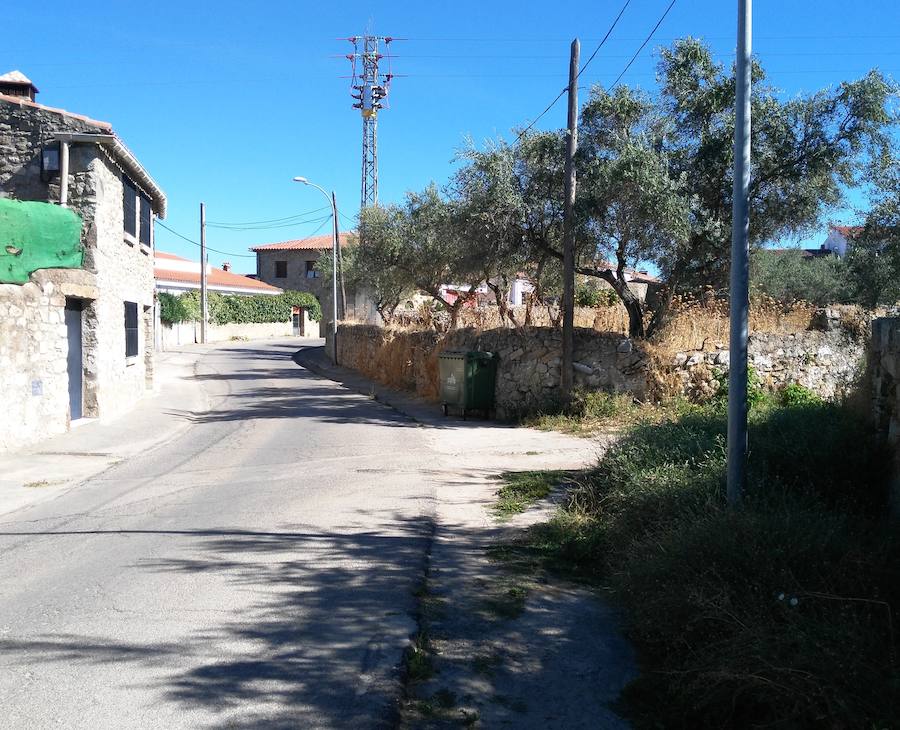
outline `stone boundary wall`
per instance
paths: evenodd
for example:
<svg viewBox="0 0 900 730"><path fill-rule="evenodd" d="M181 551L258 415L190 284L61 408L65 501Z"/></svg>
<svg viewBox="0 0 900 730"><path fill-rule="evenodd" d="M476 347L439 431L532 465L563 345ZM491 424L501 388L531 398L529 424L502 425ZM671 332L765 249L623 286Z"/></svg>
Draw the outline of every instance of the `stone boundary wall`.
<svg viewBox="0 0 900 730"><path fill-rule="evenodd" d="M558 399L560 368L561 332L555 328L533 327L526 332L509 329L478 330L469 328L456 330L445 335L431 331L409 332L384 329L376 326L341 324L338 330L338 363L354 369L379 382L415 392L421 396L433 400L438 398L438 356L441 351L459 349L491 351L499 354L496 395L496 410L499 418L512 418L519 414L552 406ZM588 388L633 393L639 398L647 397L649 358L622 335L599 333L580 327L575 334L576 385Z"/></svg>
<svg viewBox="0 0 900 730"><path fill-rule="evenodd" d="M558 399L560 371L561 331L551 327L481 329L465 328L446 333L398 330L346 323L339 325L337 353L339 364L353 368L383 384L412 391L430 400L438 399L438 354L445 349L466 349L498 352L497 413L503 419L552 406ZM632 393L639 401L682 395L698 400L710 397L719 385L715 377L728 371L728 351L725 345L715 343L703 350L682 352L663 357L659 349L614 333L605 333L587 328L575 328L575 385L585 389ZM754 334L749 344L750 360L765 389L775 391L790 383L799 383L827 399L839 399L859 383L865 363L866 343L860 333L846 326L839 316L821 318L818 329L786 334Z"/></svg>
<svg viewBox="0 0 900 730"><path fill-rule="evenodd" d="M871 389L873 419L877 430L885 436L894 456L892 468L891 499L894 516L900 514L900 317L887 317L874 320L872 324L872 338L869 356L870 364L869 373Z"/></svg>

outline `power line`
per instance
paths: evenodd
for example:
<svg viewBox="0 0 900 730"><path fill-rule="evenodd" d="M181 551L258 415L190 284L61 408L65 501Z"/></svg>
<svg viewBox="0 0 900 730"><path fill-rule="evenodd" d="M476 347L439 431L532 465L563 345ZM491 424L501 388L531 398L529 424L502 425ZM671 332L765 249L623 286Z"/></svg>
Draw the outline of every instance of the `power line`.
<svg viewBox="0 0 900 730"><path fill-rule="evenodd" d="M200 248L201 244L179 233L163 223L158 218L155 223L179 238ZM207 250L224 255L237 257L256 258L255 254L240 254L218 250L207 246Z"/></svg>
<svg viewBox="0 0 900 730"><path fill-rule="evenodd" d="M626 0L624 4L608 30L597 47L575 76L575 81L591 62L610 36L630 3L630 0ZM568 90L568 84L560 92L550 103L526 128L521 131L517 137L517 142L545 115Z"/></svg>
<svg viewBox="0 0 900 730"><path fill-rule="evenodd" d="M316 209L280 218L256 221L240 222L230 222L208 221L206 225L225 226L251 226L261 224L274 224L288 221L323 211L330 206L323 206Z"/></svg>
<svg viewBox="0 0 900 730"><path fill-rule="evenodd" d="M677 0L672 0L659 20L625 67L611 87L614 88L619 82L639 55L650 41L674 5Z"/></svg>
<svg viewBox="0 0 900 730"><path fill-rule="evenodd" d="M214 225L206 224L212 228L230 231L241 231L268 230L286 228L291 228L328 219L332 215L330 214L323 216L301 220L295 220L287 223L283 223L275 225L255 225L248 226L226 225Z"/></svg>

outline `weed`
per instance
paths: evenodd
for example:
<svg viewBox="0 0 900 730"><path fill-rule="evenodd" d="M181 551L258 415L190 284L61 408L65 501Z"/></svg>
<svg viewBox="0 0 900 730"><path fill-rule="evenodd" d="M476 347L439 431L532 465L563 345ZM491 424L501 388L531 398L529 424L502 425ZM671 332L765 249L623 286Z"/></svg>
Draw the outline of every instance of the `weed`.
<svg viewBox="0 0 900 730"><path fill-rule="evenodd" d="M524 610L528 592L528 588L522 585L513 585L499 593L487 598L483 601L485 609L496 616L501 619L508 620L518 618Z"/></svg>
<svg viewBox="0 0 900 730"><path fill-rule="evenodd" d="M30 488L41 488L46 487L51 485L51 482L47 480L36 480L38 481L33 481L25 483L23 487Z"/></svg>
<svg viewBox="0 0 900 730"><path fill-rule="evenodd" d="M456 704L457 699L455 693L445 688L442 688L436 692L433 696L439 706L443 709L448 709L453 708Z"/></svg>
<svg viewBox="0 0 900 730"><path fill-rule="evenodd" d="M509 517L514 514L521 513L531 505L545 498L557 487L567 482L573 472L544 470L543 471L504 472L498 477L504 482L496 494L498 498L494 508L495 513L502 517Z"/></svg>
<svg viewBox="0 0 900 730"><path fill-rule="evenodd" d="M417 635L413 644L408 647L406 654L406 667L407 677L410 682L421 682L430 678L434 672L433 664L428 637L424 632L420 631Z"/></svg>
<svg viewBox="0 0 900 730"><path fill-rule="evenodd" d="M897 632L892 621L900 607L900 541L882 516L886 508L886 453L861 420L837 406L809 401L786 408L767 400L751 411L748 490L741 510L730 510L724 505L725 417L720 406L698 407L656 422L637 425L608 451L595 469L577 480L564 509L548 523L532 528L525 540L497 554L527 564L537 564L602 583L626 611L629 634L641 652L646 669L625 695L638 723L653 727L754 727L783 724L788 727L844 727L899 726L900 686L896 679Z"/></svg>
<svg viewBox="0 0 900 730"><path fill-rule="evenodd" d="M502 658L497 652L487 655L479 655L473 658L472 663L473 669L477 674L491 678L502 663Z"/></svg>
<svg viewBox="0 0 900 730"><path fill-rule="evenodd" d="M811 390L798 383L790 383L783 388L778 394L778 399L781 404L788 407L805 406L818 406L824 403L823 399Z"/></svg>

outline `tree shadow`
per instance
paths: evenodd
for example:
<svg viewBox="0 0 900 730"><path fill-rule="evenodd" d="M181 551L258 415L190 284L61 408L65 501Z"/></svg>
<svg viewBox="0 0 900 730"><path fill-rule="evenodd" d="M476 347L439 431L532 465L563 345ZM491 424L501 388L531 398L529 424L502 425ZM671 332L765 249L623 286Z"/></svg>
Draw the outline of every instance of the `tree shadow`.
<svg viewBox="0 0 900 730"><path fill-rule="evenodd" d="M157 696L186 710L210 720L210 727L260 728L315 727L394 727L401 688L400 664L403 648L415 632L413 588L422 576L433 527L427 518L398 517L372 529L324 533L299 525L284 525L272 532L225 528L210 530L66 530L46 532L5 532L1 535L57 535L105 537L160 534L177 540L170 557L137 560L134 569L172 575L202 576L225 583L242 594L252 593L253 599L239 610L212 613L210 622L179 643L142 643L66 633L0 641L4 665L51 663L109 665L138 664L155 670Z"/></svg>

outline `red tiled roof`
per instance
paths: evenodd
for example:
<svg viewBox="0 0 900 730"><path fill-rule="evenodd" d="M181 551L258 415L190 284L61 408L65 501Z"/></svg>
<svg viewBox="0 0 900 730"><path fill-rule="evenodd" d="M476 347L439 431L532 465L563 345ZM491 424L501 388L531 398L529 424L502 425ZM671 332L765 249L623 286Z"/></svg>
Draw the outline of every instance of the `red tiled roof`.
<svg viewBox="0 0 900 730"><path fill-rule="evenodd" d="M215 267L210 267L207 277L208 286L236 289L247 289L257 291L261 293L279 293L283 290L260 281ZM154 265L154 278L158 281L192 284L200 287L199 262L197 271L182 271L167 269L163 266ZM158 251L154 251L154 258L158 260L183 261L190 261L190 260L174 254Z"/></svg>
<svg viewBox="0 0 900 730"><path fill-rule="evenodd" d="M279 293L283 290L260 281L212 267L207 276L207 285L235 289L252 289L260 292ZM195 284L199 289L200 283L200 272L194 272L176 271L154 268L154 276L156 280L163 281Z"/></svg>
<svg viewBox="0 0 900 730"><path fill-rule="evenodd" d="M253 246L249 249L253 251L280 250L328 250L332 248L333 242L333 238L331 234L311 237ZM345 232L339 234L339 245L343 248L350 244L351 236L355 237L355 233L351 232Z"/></svg>
<svg viewBox="0 0 900 730"><path fill-rule="evenodd" d="M832 224L831 229L837 232L842 236L846 238L851 237L851 238L856 236L863 230L863 226L849 226Z"/></svg>
<svg viewBox="0 0 900 730"><path fill-rule="evenodd" d="M0 94L0 101L7 102L60 114L64 116L82 121L91 125L111 132L112 128L111 124L107 122L95 120L86 116L66 111L62 109L51 107L32 101L25 97Z"/></svg>

